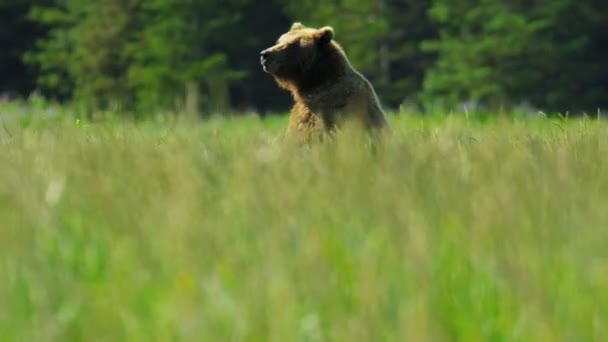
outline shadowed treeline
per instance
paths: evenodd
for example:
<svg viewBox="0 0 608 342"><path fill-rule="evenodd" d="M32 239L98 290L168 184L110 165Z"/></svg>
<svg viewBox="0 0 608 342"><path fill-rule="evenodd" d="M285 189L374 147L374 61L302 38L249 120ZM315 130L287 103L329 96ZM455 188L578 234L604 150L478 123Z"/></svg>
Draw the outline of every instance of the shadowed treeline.
<svg viewBox="0 0 608 342"><path fill-rule="evenodd" d="M196 0L185 2L162 0L0 0L0 96L27 96L35 91L47 97L91 109L119 108L125 112L147 113L175 109L201 113L253 110L260 113L286 110L290 103L289 95L277 89L270 77L262 72L258 62L258 52L270 45L296 20L311 26L331 25L335 28L336 38L345 48L352 63L374 83L385 107L395 109L403 105L421 110L439 107L448 110L464 102L495 108L524 105L550 112L595 112L606 107L608 99L608 20L608 2L585 0L525 1L415 0L388 0L310 1Z"/></svg>

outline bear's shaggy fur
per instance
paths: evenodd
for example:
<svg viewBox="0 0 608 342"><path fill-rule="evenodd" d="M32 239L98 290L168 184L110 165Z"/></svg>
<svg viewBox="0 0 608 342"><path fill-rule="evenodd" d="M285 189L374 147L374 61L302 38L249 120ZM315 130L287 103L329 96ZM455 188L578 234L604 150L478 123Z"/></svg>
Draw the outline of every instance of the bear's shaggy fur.
<svg viewBox="0 0 608 342"><path fill-rule="evenodd" d="M275 45L261 52L261 63L265 72L272 75L280 87L291 92L295 103L291 111L286 135L301 141L308 140L325 132L331 132L347 120L359 124L369 131L389 127L374 89L368 80L352 66L342 48L334 40L334 28L327 26L318 29L306 27L297 21L286 34L282 34Z"/></svg>

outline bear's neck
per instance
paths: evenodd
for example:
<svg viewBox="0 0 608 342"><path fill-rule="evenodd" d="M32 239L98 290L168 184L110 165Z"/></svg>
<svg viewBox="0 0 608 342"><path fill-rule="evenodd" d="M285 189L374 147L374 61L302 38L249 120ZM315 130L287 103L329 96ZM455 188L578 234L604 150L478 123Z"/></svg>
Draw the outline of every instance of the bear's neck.
<svg viewBox="0 0 608 342"><path fill-rule="evenodd" d="M301 74L296 83L298 92L302 94L313 92L318 88L322 88L329 84L333 84L338 79L344 75L347 64L345 57L343 54L332 46L328 46L328 51L324 51L316 62L302 70Z"/></svg>

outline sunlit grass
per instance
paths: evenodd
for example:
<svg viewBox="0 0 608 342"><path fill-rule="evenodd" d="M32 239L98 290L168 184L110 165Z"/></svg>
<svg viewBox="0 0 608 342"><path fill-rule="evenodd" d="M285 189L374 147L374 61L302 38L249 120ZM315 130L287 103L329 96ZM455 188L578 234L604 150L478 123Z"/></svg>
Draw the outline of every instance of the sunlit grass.
<svg viewBox="0 0 608 342"><path fill-rule="evenodd" d="M283 117L261 121L253 117L203 122L92 123L73 120L45 123L6 121L0 131L0 334L3 341L79 340L316 341L457 341L600 341L608 338L608 130L604 123L590 120L563 121L540 117L514 120L499 119L481 123L456 113L448 118L390 117L394 133L373 150L365 139L345 133L333 142L299 149L282 143Z"/></svg>

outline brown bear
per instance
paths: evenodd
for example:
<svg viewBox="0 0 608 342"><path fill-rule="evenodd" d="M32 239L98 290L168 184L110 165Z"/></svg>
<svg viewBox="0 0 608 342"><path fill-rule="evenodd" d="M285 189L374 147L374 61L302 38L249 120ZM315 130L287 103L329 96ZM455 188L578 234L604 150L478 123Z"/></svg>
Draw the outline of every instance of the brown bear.
<svg viewBox="0 0 608 342"><path fill-rule="evenodd" d="M319 29L306 27L297 21L286 34L282 34L275 45L261 52L261 64L265 72L272 75L278 86L291 92L295 103L291 111L286 135L301 141L308 140L325 132L332 132L347 120L358 124L369 132L389 126L374 89L368 80L351 65L344 51L334 39L334 29L328 25Z"/></svg>

